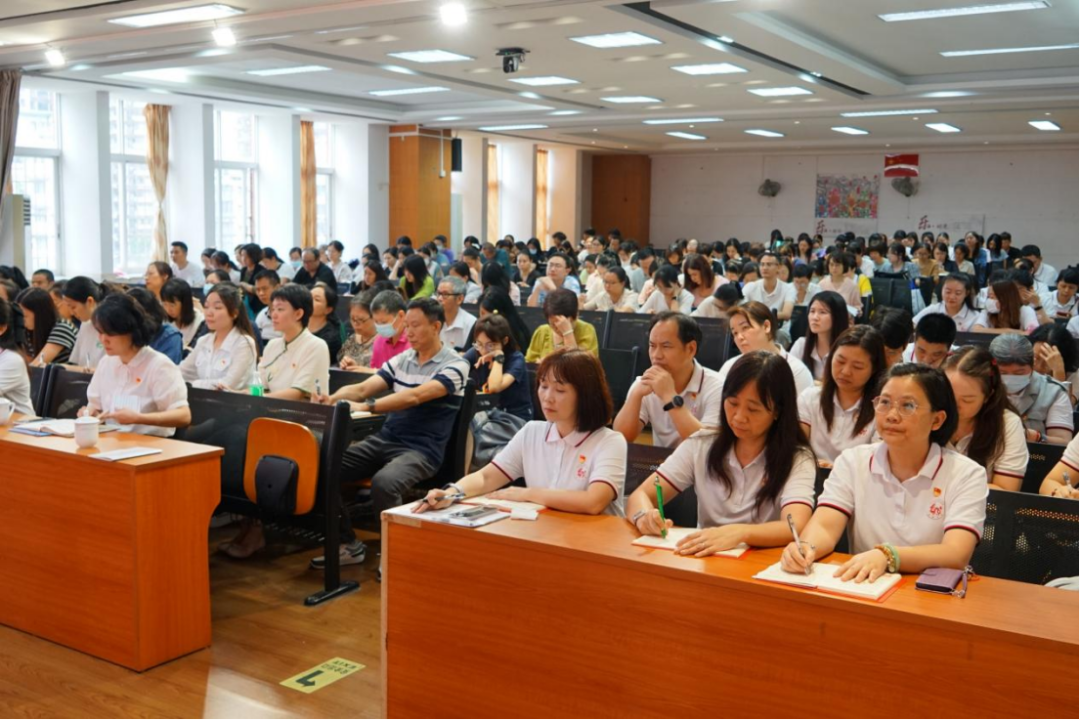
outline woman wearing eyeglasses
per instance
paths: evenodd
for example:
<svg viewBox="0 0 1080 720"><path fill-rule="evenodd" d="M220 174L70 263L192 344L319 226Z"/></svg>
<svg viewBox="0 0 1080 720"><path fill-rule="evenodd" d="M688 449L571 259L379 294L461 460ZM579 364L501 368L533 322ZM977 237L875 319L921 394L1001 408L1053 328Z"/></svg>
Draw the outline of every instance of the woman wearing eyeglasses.
<svg viewBox="0 0 1080 720"><path fill-rule="evenodd" d="M473 328L474 344L462 355L472 368L470 374L476 385L482 392L497 395L496 403L497 407L528 422L533 419L532 401L525 360L514 338L509 322L501 315L489 314L476 322Z"/></svg>
<svg viewBox="0 0 1080 720"><path fill-rule="evenodd" d="M838 457L817 504L817 509L800 537L801 544L789 543L782 556L782 567L789 572L800 573L817 558L830 554L850 523L851 558L834 573L843 580L872 581L886 572L918 573L932 567L965 568L983 531L988 490L985 468L947 446L958 424L958 412L952 388L943 371L911 362L893 367L874 402L876 429L883 441L847 449Z"/></svg>

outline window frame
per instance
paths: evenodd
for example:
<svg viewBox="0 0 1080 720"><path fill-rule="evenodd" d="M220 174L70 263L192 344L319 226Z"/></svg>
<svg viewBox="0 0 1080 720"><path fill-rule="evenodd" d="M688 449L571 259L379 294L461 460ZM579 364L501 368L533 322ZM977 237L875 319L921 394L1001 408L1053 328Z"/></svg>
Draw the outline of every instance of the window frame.
<svg viewBox="0 0 1080 720"><path fill-rule="evenodd" d="M118 247L114 246L112 261L113 271L118 270L126 275L139 275L142 271L138 264L127 263L128 253L128 239L127 235L128 215L128 166L141 166L149 172L146 154L139 155L127 152L127 139L124 132L125 114L125 104L138 103L145 107L148 103L128 99L118 96L110 96L110 158L109 162L110 186L114 184L113 165L120 165L120 171L115 178L119 183L118 189L120 200L117 204L118 217L113 217L114 233L118 227L120 235ZM115 152L112 147L111 128L112 105L114 101L119 104L118 113L119 143L120 152ZM146 262L153 260L152 255Z"/></svg>
<svg viewBox="0 0 1080 720"><path fill-rule="evenodd" d="M259 168L258 147L258 132L259 116L255 113L250 113L214 108L213 142L214 154L214 226L215 232L214 247L223 248L223 231L221 205L221 170L238 170L245 171L246 178L245 187L246 204L245 211L246 218L244 237L244 243L254 242L257 235L259 200L258 173ZM248 115L252 118L252 161L223 160L219 158L221 143L221 115L226 112L235 114Z"/></svg>
<svg viewBox="0 0 1080 720"><path fill-rule="evenodd" d="M54 148L45 148L15 145L12 160L21 157L52 159L54 184L53 200L55 211L56 262L54 267L50 267L56 274L62 274L64 266L63 199L61 170L62 144L62 99L60 93L50 90L43 90L54 95L56 143ZM31 222L30 229L24 237L23 257L25 262L34 256L29 243L33 242L32 217ZM24 91L39 91L41 88L21 88L20 93ZM31 200L31 212L34 204ZM16 144L18 139L16 127Z"/></svg>

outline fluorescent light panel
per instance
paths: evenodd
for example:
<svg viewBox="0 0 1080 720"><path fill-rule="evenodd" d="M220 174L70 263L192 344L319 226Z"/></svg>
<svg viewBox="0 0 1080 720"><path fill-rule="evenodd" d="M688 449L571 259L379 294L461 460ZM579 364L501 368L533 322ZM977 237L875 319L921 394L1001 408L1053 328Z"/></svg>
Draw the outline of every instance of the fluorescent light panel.
<svg viewBox="0 0 1080 720"><path fill-rule="evenodd" d="M538 77L514 78L510 80L512 82L535 87L579 84L578 80L557 76L536 76Z"/></svg>
<svg viewBox="0 0 1080 720"><path fill-rule="evenodd" d="M1074 43L1071 44L1006 48L998 48L967 50L943 51L939 54L944 57L961 57L1002 54L1037 52L1061 50L1075 50L1080 48L1080 44Z"/></svg>
<svg viewBox="0 0 1080 720"><path fill-rule="evenodd" d="M448 122L455 121L463 119L463 116L444 116L435 118L435 122Z"/></svg>
<svg viewBox="0 0 1080 720"><path fill-rule="evenodd" d="M663 44L660 40L635 32L620 32L586 36L570 37L570 40L596 48L604 49L628 47L658 44Z"/></svg>
<svg viewBox="0 0 1080 720"><path fill-rule="evenodd" d="M552 116L568 116L577 115L583 112L579 110L559 110L548 113Z"/></svg>
<svg viewBox="0 0 1080 720"><path fill-rule="evenodd" d="M388 53L388 56L417 63L435 63L452 62L471 61L476 58L448 51L437 49L428 50L408 51Z"/></svg>
<svg viewBox="0 0 1080 720"><path fill-rule="evenodd" d="M910 110L891 110L869 111L847 112L841 113L842 117L850 118L867 117L874 117L897 116L914 115L935 114L939 111L935 109L914 109Z"/></svg>
<svg viewBox="0 0 1080 720"><path fill-rule="evenodd" d="M678 131L673 131L665 133L670 136L690 140L705 140L708 138L702 135Z"/></svg>
<svg viewBox="0 0 1080 720"><path fill-rule="evenodd" d="M806 89L801 87L792 86L790 87L752 88L747 91L751 93L763 97L783 97L790 96L813 95L812 91Z"/></svg>
<svg viewBox="0 0 1080 720"><path fill-rule="evenodd" d="M415 94L421 94L448 91L448 88L437 86L430 86L426 87L404 88L370 91L371 95L382 97Z"/></svg>
<svg viewBox="0 0 1080 720"><path fill-rule="evenodd" d="M741 73L748 72L745 68L740 67L730 63L709 63L707 64L701 64L672 66L671 69L675 71L694 76L701 75L707 75Z"/></svg>
<svg viewBox="0 0 1080 720"><path fill-rule="evenodd" d="M744 133L770 138L776 138L785 137L784 133L765 129L748 129L743 131Z"/></svg>
<svg viewBox="0 0 1080 720"><path fill-rule="evenodd" d="M532 130L545 129L549 126L541 124L520 124L516 125L488 126L479 128L479 130L489 132L524 130Z"/></svg>
<svg viewBox="0 0 1080 720"><path fill-rule="evenodd" d="M658 98L647 96L614 96L610 97L603 97L599 99L602 101L617 104L653 103L659 103L663 101Z"/></svg>
<svg viewBox="0 0 1080 720"><path fill-rule="evenodd" d="M249 70L246 74L263 77L268 77L288 75L309 73L331 71L330 67L315 65L307 65L303 66L296 66L277 68L272 68L257 70Z"/></svg>
<svg viewBox="0 0 1080 720"><path fill-rule="evenodd" d="M1055 122L1048 120L1032 120L1028 124L1040 131L1060 131L1060 126Z"/></svg>
<svg viewBox="0 0 1080 720"><path fill-rule="evenodd" d="M925 126L940 133L961 133L961 128L955 126L947 123L927 123Z"/></svg>
<svg viewBox="0 0 1080 720"><path fill-rule="evenodd" d="M651 125L664 125L685 124L712 123L723 122L722 118L714 117L703 117L699 118L665 119L644 120L642 124Z"/></svg>
<svg viewBox="0 0 1080 720"><path fill-rule="evenodd" d="M1045 0L1025 0L1027 1L997 4L935 9L929 10L881 14L877 17L886 22L899 22L986 14L1045 9L1050 7L1050 3Z"/></svg>
<svg viewBox="0 0 1080 720"><path fill-rule="evenodd" d="M245 13L241 9L222 4L207 4L153 13L133 15L110 19L110 23L139 28L155 27L172 24L199 22L222 19Z"/></svg>
<svg viewBox="0 0 1080 720"><path fill-rule="evenodd" d="M230 27L220 27L212 30L211 34L216 44L221 47L231 47L237 45L237 40L234 33Z"/></svg>
<svg viewBox="0 0 1080 720"><path fill-rule="evenodd" d="M63 66L65 64L66 60L61 50L53 48L45 51L45 57L50 66L57 67Z"/></svg>
<svg viewBox="0 0 1080 720"><path fill-rule="evenodd" d="M831 130L839 133L856 136L859 135L870 135L869 131L859 128L848 126L837 126L831 128Z"/></svg>
<svg viewBox="0 0 1080 720"><path fill-rule="evenodd" d="M443 23L449 26L460 26L466 24L468 19L468 14L465 6L460 3L455 2L451 2L443 5L439 8L440 18Z"/></svg>
<svg viewBox="0 0 1080 720"><path fill-rule="evenodd" d="M190 73L186 68L161 68L144 70L124 72L121 76L149 80L182 83L188 81Z"/></svg>

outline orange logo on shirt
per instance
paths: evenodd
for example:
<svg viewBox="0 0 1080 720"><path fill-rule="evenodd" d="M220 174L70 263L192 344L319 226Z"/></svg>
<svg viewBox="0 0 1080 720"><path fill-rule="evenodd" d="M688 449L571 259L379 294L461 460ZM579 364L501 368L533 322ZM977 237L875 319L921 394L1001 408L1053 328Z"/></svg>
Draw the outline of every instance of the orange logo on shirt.
<svg viewBox="0 0 1080 720"><path fill-rule="evenodd" d="M578 459L579 463L584 464L587 460L586 456L584 455L579 455Z"/></svg>
<svg viewBox="0 0 1080 720"><path fill-rule="evenodd" d="M141 383L141 378L137 377L135 379L136 384Z"/></svg>
<svg viewBox="0 0 1080 720"><path fill-rule="evenodd" d="M942 492L941 488L937 487L933 487L933 493L934 497L940 497L942 493Z"/></svg>

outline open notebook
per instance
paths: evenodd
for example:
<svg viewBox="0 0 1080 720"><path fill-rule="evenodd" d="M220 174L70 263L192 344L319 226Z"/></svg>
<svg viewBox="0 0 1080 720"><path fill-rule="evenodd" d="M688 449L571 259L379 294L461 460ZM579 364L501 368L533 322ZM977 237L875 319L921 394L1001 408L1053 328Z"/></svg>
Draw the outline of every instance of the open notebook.
<svg viewBox="0 0 1080 720"><path fill-rule="evenodd" d="M901 580L901 575L886 573L871 582L856 583L852 581L843 581L833 576L840 564L822 563L814 563L810 575L790 573L783 570L778 562L753 576L755 579L813 589L867 599L879 600Z"/></svg>
<svg viewBox="0 0 1080 720"><path fill-rule="evenodd" d="M540 512L547 509L544 505L536 503L524 501L517 501L494 499L487 495L480 495L467 498L461 502L466 504L475 505L479 505L487 507L497 507L507 511L536 512Z"/></svg>
<svg viewBox="0 0 1080 720"><path fill-rule="evenodd" d="M12 428L12 431L28 434L46 434L64 437L74 437L75 429L75 421L71 419L44 419L20 424ZM99 434L116 430L119 426L102 423L99 427Z"/></svg>
<svg viewBox="0 0 1080 720"><path fill-rule="evenodd" d="M462 513L472 510L478 510L476 506L454 504L447 508L436 510L428 510L422 513L414 513L413 509L418 503L412 502L383 512L389 514L400 515L422 520L470 528L480 527L510 517L510 512L496 511L474 518L462 517Z"/></svg>
<svg viewBox="0 0 1080 720"><path fill-rule="evenodd" d="M695 528L672 527L668 529L666 539L658 536L641 536L633 541L631 545L656 549L664 549L674 551L678 543L684 538L699 530ZM741 544L733 548L713 553L716 556L739 558L750 548L745 544Z"/></svg>

